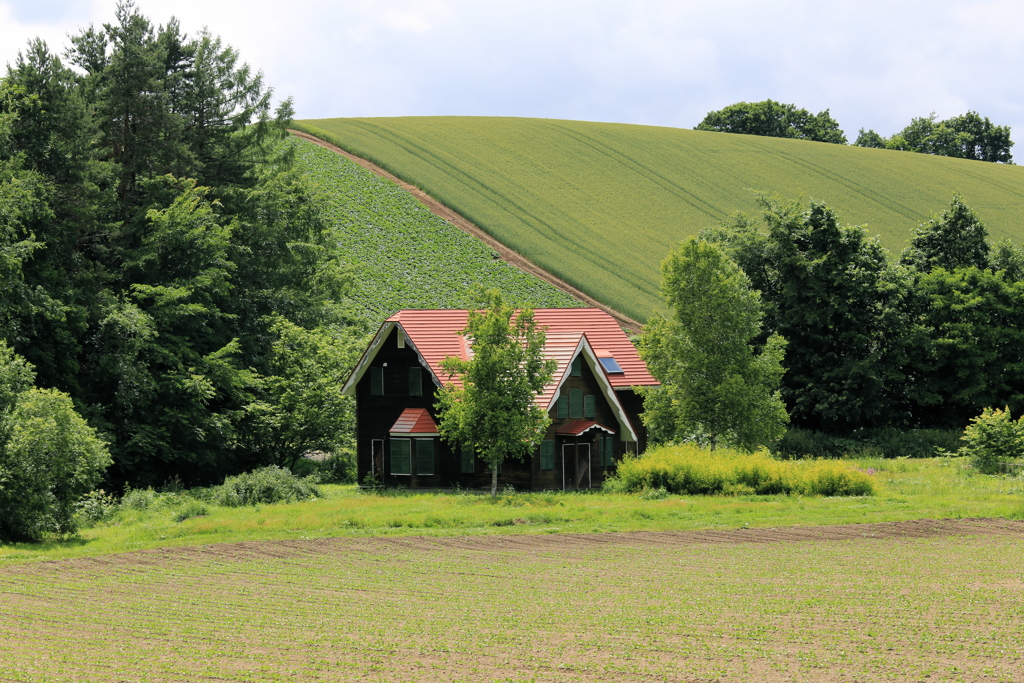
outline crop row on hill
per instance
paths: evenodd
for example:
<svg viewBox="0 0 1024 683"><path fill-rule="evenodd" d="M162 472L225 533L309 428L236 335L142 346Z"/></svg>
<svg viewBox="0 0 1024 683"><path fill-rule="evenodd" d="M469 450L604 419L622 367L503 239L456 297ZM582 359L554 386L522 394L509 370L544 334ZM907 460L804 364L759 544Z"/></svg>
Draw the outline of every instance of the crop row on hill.
<svg viewBox="0 0 1024 683"><path fill-rule="evenodd" d="M845 222L865 225L890 251L901 251L918 223L946 206L957 190L987 223L993 239L1009 237L1019 242L1024 234L1024 171L1018 167L907 153L790 140L620 124L485 117L408 117L396 118L306 120L296 126L378 164L444 202L508 246L588 294L640 321L659 309L660 261L680 240L729 217L735 210L754 211L754 190L821 200L836 208Z"/></svg>
<svg viewBox="0 0 1024 683"><path fill-rule="evenodd" d="M404 190L337 154L312 143L296 140L298 166L308 179L327 221L335 234L342 258L356 266L356 286L352 301L357 311L376 323L402 308L450 308L468 305L476 287L498 288L512 301L534 307L570 307L582 305L577 300L550 285L499 260L493 250L432 213Z"/></svg>

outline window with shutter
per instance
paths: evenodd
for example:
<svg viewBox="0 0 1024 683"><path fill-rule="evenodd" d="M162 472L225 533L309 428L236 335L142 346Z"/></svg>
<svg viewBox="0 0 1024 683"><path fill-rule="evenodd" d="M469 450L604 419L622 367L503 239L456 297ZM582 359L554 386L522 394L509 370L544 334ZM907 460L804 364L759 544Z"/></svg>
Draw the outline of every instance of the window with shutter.
<svg viewBox="0 0 1024 683"><path fill-rule="evenodd" d="M460 472L464 474L473 474L475 471L474 453L472 447L463 445L461 448L460 457Z"/></svg>
<svg viewBox="0 0 1024 683"><path fill-rule="evenodd" d="M418 439L415 441L416 449L416 474L420 476L430 475L434 475L435 447L435 439Z"/></svg>
<svg viewBox="0 0 1024 683"><path fill-rule="evenodd" d="M581 389L570 389L569 394L569 418L574 419L578 419L583 417L583 394Z"/></svg>
<svg viewBox="0 0 1024 683"><path fill-rule="evenodd" d="M595 418L595 395L585 395L583 399L584 403L583 408L583 418Z"/></svg>
<svg viewBox="0 0 1024 683"><path fill-rule="evenodd" d="M540 451L540 470L550 470L554 469L555 443L553 440L545 440L541 442Z"/></svg>
<svg viewBox="0 0 1024 683"><path fill-rule="evenodd" d="M383 367L370 367L370 396L380 396L384 394L384 388Z"/></svg>
<svg viewBox="0 0 1024 683"><path fill-rule="evenodd" d="M571 361L570 376L582 376L582 356L578 356Z"/></svg>
<svg viewBox="0 0 1024 683"><path fill-rule="evenodd" d="M411 475L411 441L408 439L391 439L391 474L396 475Z"/></svg>
<svg viewBox="0 0 1024 683"><path fill-rule="evenodd" d="M408 387L410 396L422 396L422 375L421 368L417 366L409 368L408 377Z"/></svg>
<svg viewBox="0 0 1024 683"><path fill-rule="evenodd" d="M563 419L568 418L569 414L568 398L564 395L559 397L556 403L556 414L558 419Z"/></svg>

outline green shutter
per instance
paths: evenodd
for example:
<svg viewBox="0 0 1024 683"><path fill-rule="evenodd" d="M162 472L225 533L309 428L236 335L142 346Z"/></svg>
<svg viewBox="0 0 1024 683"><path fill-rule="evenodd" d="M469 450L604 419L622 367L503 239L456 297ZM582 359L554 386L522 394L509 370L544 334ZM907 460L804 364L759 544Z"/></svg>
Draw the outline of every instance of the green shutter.
<svg viewBox="0 0 1024 683"><path fill-rule="evenodd" d="M422 396L422 373L420 367L409 367L408 379L409 395L412 396Z"/></svg>
<svg viewBox="0 0 1024 683"><path fill-rule="evenodd" d="M584 403L583 412L583 418L595 418L595 395L585 395L583 399Z"/></svg>
<svg viewBox="0 0 1024 683"><path fill-rule="evenodd" d="M460 459L460 471L464 474L473 474L475 470L474 452L472 447L465 445L461 446Z"/></svg>
<svg viewBox="0 0 1024 683"><path fill-rule="evenodd" d="M370 367L370 396L380 396L384 394L383 371L383 367Z"/></svg>
<svg viewBox="0 0 1024 683"><path fill-rule="evenodd" d="M416 473L421 476L434 474L434 460L435 443L434 439L416 439Z"/></svg>
<svg viewBox="0 0 1024 683"><path fill-rule="evenodd" d="M541 442L540 451L540 470L550 470L554 469L555 442L552 440L545 440Z"/></svg>
<svg viewBox="0 0 1024 683"><path fill-rule="evenodd" d="M570 389L569 394L569 418L574 419L578 419L583 417L583 394L581 389Z"/></svg>
<svg viewBox="0 0 1024 683"><path fill-rule="evenodd" d="M570 376L582 376L582 357L578 356L571 362Z"/></svg>
<svg viewBox="0 0 1024 683"><path fill-rule="evenodd" d="M606 466L610 466L614 465L614 436L606 436L603 440L602 448L603 450L603 464Z"/></svg>
<svg viewBox="0 0 1024 683"><path fill-rule="evenodd" d="M569 412L568 400L566 396L562 394L558 399L556 403L557 419L563 419L568 418Z"/></svg>
<svg viewBox="0 0 1024 683"><path fill-rule="evenodd" d="M408 439L391 439L391 473L399 475L407 475L411 474L411 459L410 455L411 447L411 441Z"/></svg>

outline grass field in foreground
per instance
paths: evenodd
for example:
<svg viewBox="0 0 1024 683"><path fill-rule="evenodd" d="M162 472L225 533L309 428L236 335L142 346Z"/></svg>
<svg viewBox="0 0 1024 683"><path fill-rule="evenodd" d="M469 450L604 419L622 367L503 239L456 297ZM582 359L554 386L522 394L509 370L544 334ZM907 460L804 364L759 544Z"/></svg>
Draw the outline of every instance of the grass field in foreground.
<svg viewBox="0 0 1024 683"><path fill-rule="evenodd" d="M1024 168L901 152L792 140L635 125L494 117L403 117L305 120L296 126L375 162L442 201L509 246L581 290L641 322L661 306L659 263L679 241L721 221L736 211L756 211L752 190L822 200L838 210L843 223L866 224L868 233L896 253L903 249L918 223L946 207L957 190L987 224L991 237L1024 241Z"/></svg>
<svg viewBox="0 0 1024 683"><path fill-rule="evenodd" d="M178 511L192 499L186 496L170 497L165 503L145 510L120 512L112 521L82 531L79 538L42 544L0 545L0 567L26 562L102 555L142 549L259 540L422 535L435 536L516 534L587 533L836 524L948 518L991 517L1024 518L1024 480L975 474L962 459L939 458L922 460L851 460L874 480L878 494L864 497L738 496L667 496L657 499L635 494L577 493L512 493L493 498L475 493L362 492L353 487L327 486L325 499L300 503L261 506L257 508L226 508L208 505L209 515L175 522Z"/></svg>
<svg viewBox="0 0 1024 683"><path fill-rule="evenodd" d="M518 537L513 544L481 539L348 539L308 543L227 545L0 568L0 680L39 683L50 681L611 681L1019 681L1024 670L1024 600L1020 560L1024 550L1023 535L977 536L968 532L960 536L832 541L746 542L687 541L678 537Z"/></svg>

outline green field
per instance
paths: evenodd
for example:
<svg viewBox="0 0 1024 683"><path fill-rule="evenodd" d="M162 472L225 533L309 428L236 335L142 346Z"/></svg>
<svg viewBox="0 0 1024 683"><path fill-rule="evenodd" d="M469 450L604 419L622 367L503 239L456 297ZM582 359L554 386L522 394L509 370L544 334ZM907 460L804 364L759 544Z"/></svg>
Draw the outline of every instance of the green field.
<svg viewBox="0 0 1024 683"><path fill-rule="evenodd" d="M918 223L945 208L957 190L988 225L991 238L1024 241L1024 168L900 152L781 139L633 125L533 119L470 117L410 117L390 118L305 120L298 127L377 163L445 203L512 248L586 293L641 322L659 307L660 261L677 242L727 218L736 211L755 212L754 190L822 200L838 210L844 223L862 224L890 250L900 252Z"/></svg>
<svg viewBox="0 0 1024 683"><path fill-rule="evenodd" d="M350 486L328 486L319 501L240 508L209 506L208 515L175 521L193 498L186 492L152 495L148 507L125 509L71 540L0 547L0 681L513 681L1017 681L1024 670L1024 585L1020 561L1024 548L1024 481L1016 477L978 475L960 458L848 461L876 482L877 495L864 497L615 495L598 493L506 493L495 499L474 493L361 492Z"/></svg>
<svg viewBox="0 0 1024 683"><path fill-rule="evenodd" d="M230 544L0 568L0 680L36 683L74 681L572 681L1019 681L1024 667L1024 600L1019 559L1024 551L1021 525L965 522L936 533L929 526L899 525L864 530L864 537L819 538L811 534L735 530L718 534L663 534L465 538L386 538Z"/></svg>
<svg viewBox="0 0 1024 683"><path fill-rule="evenodd" d="M205 503L207 514L177 522L181 510L197 501L189 493L162 494L147 508L122 510L99 525L82 530L77 538L40 544L0 544L0 566L40 561L78 558L147 549L255 540L287 540L334 537L508 535L564 534L781 527L796 525L826 525L951 518L1024 518L1024 479L979 475L961 458L926 459L866 459L847 461L870 477L875 495L843 497L787 495L663 495L555 492L513 493L492 498L479 493L459 492L444 494L393 491L383 494L362 492L351 486L326 486L324 499L298 503L234 508Z"/></svg>
<svg viewBox="0 0 1024 683"><path fill-rule="evenodd" d="M476 286L500 289L509 300L534 307L569 307L582 305L572 297L540 279L513 267L498 259L492 249L433 214L412 196L395 185L335 153L307 141L295 140L297 166L306 178L338 246L340 257L355 266L355 289L350 301L358 313L377 323L402 308L450 308L467 306Z"/></svg>

